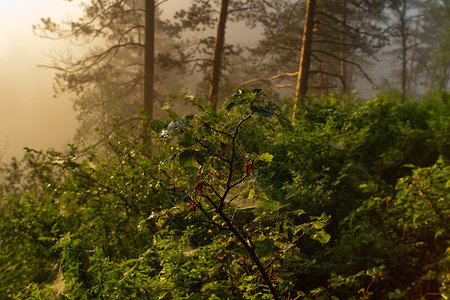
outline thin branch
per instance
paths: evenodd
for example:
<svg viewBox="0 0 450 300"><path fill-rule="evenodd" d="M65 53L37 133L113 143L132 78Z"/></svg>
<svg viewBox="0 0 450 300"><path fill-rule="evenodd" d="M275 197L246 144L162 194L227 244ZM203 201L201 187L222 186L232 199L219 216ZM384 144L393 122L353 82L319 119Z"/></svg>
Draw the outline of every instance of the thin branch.
<svg viewBox="0 0 450 300"><path fill-rule="evenodd" d="M293 4L289 11L287 19L290 19L292 14L297 6L302 0L297 0L296 3Z"/></svg>
<svg viewBox="0 0 450 300"><path fill-rule="evenodd" d="M168 1L169 0L162 0L154 5L156 6L154 7L157 7Z"/></svg>
<svg viewBox="0 0 450 300"><path fill-rule="evenodd" d="M220 200L220 203L218 208L218 212L223 210L225 199L230 190L233 173L233 165L235 160L236 150L236 142L238 135L240 126L253 115L253 111L250 113L238 122L238 123L235 127L234 133L232 136L232 141L231 158L229 164L229 171L227 180L225 190Z"/></svg>
<svg viewBox="0 0 450 300"><path fill-rule="evenodd" d="M351 26L339 19L322 11L317 11L316 14L323 15L329 18L347 28L352 31L362 35L365 35L373 37L379 37L379 34L375 34L368 32L361 31L358 29ZM336 26L334 26L327 24L329 28L337 29L336 28Z"/></svg>
<svg viewBox="0 0 450 300"><path fill-rule="evenodd" d="M273 80L277 79L281 77L294 77L298 76L298 72L290 73L286 72L286 73L279 74L271 77L267 79L252 79L248 81L242 82L237 85L237 87L243 85L251 84L251 83L263 81L261 82L269 82Z"/></svg>
<svg viewBox="0 0 450 300"><path fill-rule="evenodd" d="M207 127L213 131L220 134L224 135L230 138L232 138L234 137L230 134L216 129L210 126L208 123L204 122L203 121L203 125Z"/></svg>
<svg viewBox="0 0 450 300"><path fill-rule="evenodd" d="M37 65L41 68L46 68L53 69L69 73L85 72L91 68L109 57L111 54L113 59L120 48L127 47L139 47L143 48L145 46L139 43L129 42L127 43L114 45L102 52L80 60L76 62L71 62L71 67L67 68L58 67L57 65L50 66L48 65Z"/></svg>
<svg viewBox="0 0 450 300"><path fill-rule="evenodd" d="M205 194L201 196L204 197L216 210L216 212L219 208L216 204L208 195Z"/></svg>
<svg viewBox="0 0 450 300"><path fill-rule="evenodd" d="M224 230L228 229L224 227L219 224L213 220L213 219L209 214L204 208L200 202L195 200L190 197L188 197L191 202L199 208L202 212L208 219L210 221L205 221L216 226L223 230Z"/></svg>
<svg viewBox="0 0 450 300"><path fill-rule="evenodd" d="M371 78L370 77L362 68L359 64L345 59L343 60L342 58L330 53L320 50L315 49L315 50L312 51L316 52L321 53L334 58L338 60L342 60L347 63L348 63L357 67L369 82L373 85L375 85Z"/></svg>
<svg viewBox="0 0 450 300"><path fill-rule="evenodd" d="M340 46L344 46L361 49L364 52L373 58L378 61L377 57L375 56L373 52L368 49L361 44L351 43L344 43L336 41L328 40L319 40L315 39L317 40L313 40L313 43L323 43L336 45Z"/></svg>

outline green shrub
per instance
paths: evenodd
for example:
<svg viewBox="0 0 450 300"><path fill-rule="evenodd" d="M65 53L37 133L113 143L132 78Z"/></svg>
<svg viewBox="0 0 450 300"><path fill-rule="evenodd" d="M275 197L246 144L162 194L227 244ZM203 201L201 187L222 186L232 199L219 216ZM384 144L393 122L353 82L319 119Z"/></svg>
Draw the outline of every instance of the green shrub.
<svg viewBox="0 0 450 300"><path fill-rule="evenodd" d="M139 123L118 121L112 132L104 133L104 139L97 149L73 145L68 153L29 151L22 162L14 161L4 171L5 182L1 185L0 224L0 298L30 299L186 299L293 299L300 296L306 299L413 299L449 295L448 217L450 128L448 93L433 95L418 102L403 102L393 94L385 94L363 103L351 98L341 99L333 95L317 99L311 98L302 104L295 120L290 120L292 108L290 102L282 109L271 103L261 90L239 90L226 100L223 111L214 114L201 100L193 99L200 113L181 117L170 111L171 122L153 120L150 124L149 141L143 141Z"/></svg>

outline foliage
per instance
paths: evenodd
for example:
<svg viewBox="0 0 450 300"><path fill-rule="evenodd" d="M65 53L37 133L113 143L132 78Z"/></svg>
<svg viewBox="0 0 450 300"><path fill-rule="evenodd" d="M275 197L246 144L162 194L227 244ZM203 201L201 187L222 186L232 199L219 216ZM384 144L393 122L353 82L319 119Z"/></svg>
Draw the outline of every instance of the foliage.
<svg viewBox="0 0 450 300"><path fill-rule="evenodd" d="M282 108L273 104L261 90L239 89L224 102L223 110L215 113L199 99L190 100L200 113L195 115L177 116L170 111L171 121L154 120L150 123L152 143L143 143L138 123L116 120L116 126L103 137L105 153L73 144L67 153L29 150L21 162L15 160L3 169L5 181L0 187L0 299L187 299L377 299L430 299L449 296L449 164L450 120L448 94L442 93L431 95L419 102L403 102L397 93L384 94L364 103L350 97L342 98L331 95L319 99L309 98L300 108L298 117L293 123L288 120L293 108L290 101Z"/></svg>

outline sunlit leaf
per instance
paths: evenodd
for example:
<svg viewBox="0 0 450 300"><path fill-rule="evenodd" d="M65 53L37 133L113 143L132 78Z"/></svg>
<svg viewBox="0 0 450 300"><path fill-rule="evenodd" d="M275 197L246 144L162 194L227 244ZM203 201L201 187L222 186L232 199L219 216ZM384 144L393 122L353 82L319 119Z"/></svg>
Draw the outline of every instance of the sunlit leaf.
<svg viewBox="0 0 450 300"><path fill-rule="evenodd" d="M236 97L241 96L246 93L245 92L243 89L242 89L238 89L230 96L232 97Z"/></svg>
<svg viewBox="0 0 450 300"><path fill-rule="evenodd" d="M165 165L169 162L174 158L174 155L171 155L171 156L167 158L160 162L160 165Z"/></svg>
<svg viewBox="0 0 450 300"><path fill-rule="evenodd" d="M278 201L274 201L260 200L261 201L256 201L256 211L259 213L269 213L274 212L280 209L282 206Z"/></svg>
<svg viewBox="0 0 450 300"><path fill-rule="evenodd" d="M271 162L274 156L272 154L268 153L264 153L262 154L257 158L260 160L266 162Z"/></svg>
<svg viewBox="0 0 450 300"><path fill-rule="evenodd" d="M303 209L299 209L292 212L294 213L294 214L298 216L299 216L306 213Z"/></svg>
<svg viewBox="0 0 450 300"><path fill-rule="evenodd" d="M417 167L413 164L404 164L402 167L415 169L413 168Z"/></svg>
<svg viewBox="0 0 450 300"><path fill-rule="evenodd" d="M189 120L183 119L182 120L176 121L172 121L166 128L161 131L161 136L166 136L171 132L176 129L180 127L185 126L189 124Z"/></svg>
<svg viewBox="0 0 450 300"><path fill-rule="evenodd" d="M244 198L248 198L250 191L250 189L251 188L247 187L241 191L241 196Z"/></svg>
<svg viewBox="0 0 450 300"><path fill-rule="evenodd" d="M253 198L255 195L255 190L254 189L250 189L247 199L249 199L249 200Z"/></svg>
<svg viewBox="0 0 450 300"><path fill-rule="evenodd" d="M312 236L312 238L318 241L323 244L327 243L330 240L331 236L327 233L325 231L321 230Z"/></svg>

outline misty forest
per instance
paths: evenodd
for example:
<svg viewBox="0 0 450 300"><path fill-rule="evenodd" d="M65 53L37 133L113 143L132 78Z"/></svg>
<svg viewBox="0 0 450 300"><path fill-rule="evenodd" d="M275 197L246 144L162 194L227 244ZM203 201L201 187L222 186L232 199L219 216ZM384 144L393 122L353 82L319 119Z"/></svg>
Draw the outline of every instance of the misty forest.
<svg viewBox="0 0 450 300"><path fill-rule="evenodd" d="M450 299L450 3L446 0L189 0L81 0L82 14L60 23L45 15L31 30L42 39L70 41L76 51L54 56L50 65L41 66L54 71L54 94L70 94L79 124L73 142L63 150L39 150L26 148L23 157L1 163L0 181L0 299ZM380 58L390 61L382 67L384 80L375 80ZM369 87L371 95L363 97L361 90ZM239 32L238 40L228 37Z"/></svg>

